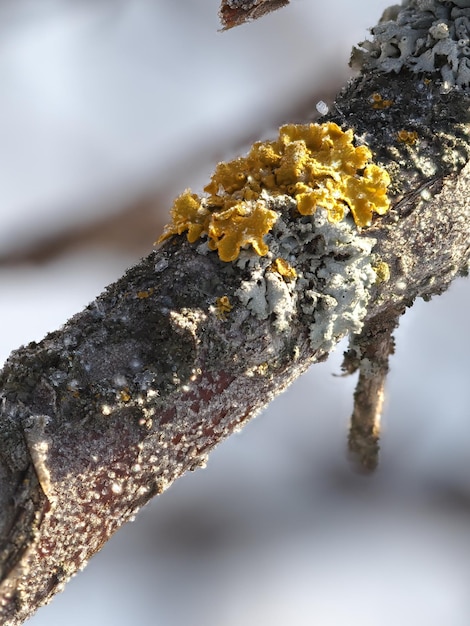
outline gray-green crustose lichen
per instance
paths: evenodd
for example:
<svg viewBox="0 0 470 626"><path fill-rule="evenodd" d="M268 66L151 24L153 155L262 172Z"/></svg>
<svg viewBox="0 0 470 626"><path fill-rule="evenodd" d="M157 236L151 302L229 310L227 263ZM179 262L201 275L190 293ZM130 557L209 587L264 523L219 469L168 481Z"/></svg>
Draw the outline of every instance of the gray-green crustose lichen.
<svg viewBox="0 0 470 626"><path fill-rule="evenodd" d="M274 328L278 332L287 331L295 315L303 316L308 327L311 346L316 351L327 353L339 339L351 332L360 333L367 310L371 289L377 279L372 251L376 240L360 234L350 216L338 223L330 223L326 210L319 208L314 215L295 219L289 219L291 199L285 196L270 200L281 214L272 232L265 238L270 250L265 257L257 257L250 251L242 251L236 264L241 268L251 268L249 278L243 281L235 294L244 306L259 319L272 319ZM289 278L273 270L273 264L278 257L284 259L294 270ZM284 205L284 210L277 208Z"/></svg>
<svg viewBox="0 0 470 626"><path fill-rule="evenodd" d="M372 41L365 41L353 50L351 63L354 67L379 70L385 72L398 72L403 68L419 73L426 73L437 75L442 83L442 91L448 91L454 88L466 89L470 87L470 0L455 0L447 2L436 0L405 0L402 6L393 6L386 10L380 23L371 30L373 37Z"/></svg>

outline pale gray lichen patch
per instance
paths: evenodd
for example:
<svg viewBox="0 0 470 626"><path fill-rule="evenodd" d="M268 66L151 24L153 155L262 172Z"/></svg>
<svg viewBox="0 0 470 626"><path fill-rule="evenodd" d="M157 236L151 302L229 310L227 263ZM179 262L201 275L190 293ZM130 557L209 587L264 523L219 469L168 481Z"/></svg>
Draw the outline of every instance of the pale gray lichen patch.
<svg viewBox="0 0 470 626"><path fill-rule="evenodd" d="M398 72L403 68L419 73L438 74L444 92L456 88L466 89L470 87L470 0L454 0L450 2L442 2L438 0L405 0L402 7L392 7L385 12L380 23L370 30L374 39L361 42L360 47L353 50L351 64L355 68L375 69L385 72Z"/></svg>
<svg viewBox="0 0 470 626"><path fill-rule="evenodd" d="M235 292L243 306L247 307L258 319L267 319L270 312L266 294L265 267L261 265L250 274L250 279L242 282L240 288Z"/></svg>
<svg viewBox="0 0 470 626"><path fill-rule="evenodd" d="M330 223L324 210L318 209L313 217L313 232L323 240L321 257L312 256L308 269L298 283L302 291L301 307L308 314L312 314L312 321L310 325L310 340L314 349L329 352L339 339L349 333L358 333L362 328L370 295L370 290L376 279L376 274L372 266L372 249L376 242L371 238L361 236L353 222L347 219L337 223Z"/></svg>
<svg viewBox="0 0 470 626"><path fill-rule="evenodd" d="M281 332L286 330L296 310L295 283L287 284L280 275L271 270L260 268L254 271L250 280L243 281L236 294L244 306L249 310L259 319L266 319L273 314L273 324L276 331ZM269 258L273 258L272 252Z"/></svg>
<svg viewBox="0 0 470 626"><path fill-rule="evenodd" d="M289 284L277 273L272 271L266 274L266 296L275 318L275 327L278 332L282 332L288 329L291 320L296 311L296 299L294 296L294 289L295 283Z"/></svg>
<svg viewBox="0 0 470 626"><path fill-rule="evenodd" d="M319 207L313 216L295 215L295 201L285 195L271 200L270 207L279 211L280 217L266 238L270 250L265 257L259 257L247 252L242 253L237 262L238 267L250 269L249 278L243 281L235 293L242 305L260 320L272 318L274 331L280 332L286 331L295 314L304 317L309 327L310 342L314 350L328 352L345 334L360 332L367 309L371 288L376 280L372 251L375 240L361 234L349 215L342 221L333 223L328 220L327 211ZM288 262L295 270L296 276L288 280L273 269L273 261L279 257Z"/></svg>

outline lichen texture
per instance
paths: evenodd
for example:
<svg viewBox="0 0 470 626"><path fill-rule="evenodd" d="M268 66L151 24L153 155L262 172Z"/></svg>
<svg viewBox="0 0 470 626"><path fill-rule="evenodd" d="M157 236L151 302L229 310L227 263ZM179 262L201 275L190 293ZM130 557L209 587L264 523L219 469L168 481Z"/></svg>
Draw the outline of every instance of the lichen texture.
<svg viewBox="0 0 470 626"><path fill-rule="evenodd" d="M329 122L324 124L288 125L281 127L277 141L256 142L246 157L241 157L227 163L219 163L205 191L209 196L201 198L188 190L176 199L171 212L172 222L168 225L159 241L163 241L170 236L186 232L189 243L206 236L209 249L218 251L220 259L228 262L237 259L242 248L250 246L262 257L269 251L264 238L277 221L280 214L269 207L269 198L286 195L295 200L294 212L298 215L313 215L318 207L325 208L329 222L339 222L350 212L358 228L370 226L374 212L382 216L389 208L387 190L390 180L386 170L371 162L372 156L368 146L354 146L352 130L343 131L337 124Z"/></svg>
<svg viewBox="0 0 470 626"><path fill-rule="evenodd" d="M359 48L354 49L351 61L352 66L384 72L398 72L404 68L417 73L426 73L434 75L441 83L443 92L455 88L466 89L470 88L470 0L454 0L446 2L438 0L406 0L401 7L396 5L386 10L380 23L370 30L374 40L362 42Z"/></svg>

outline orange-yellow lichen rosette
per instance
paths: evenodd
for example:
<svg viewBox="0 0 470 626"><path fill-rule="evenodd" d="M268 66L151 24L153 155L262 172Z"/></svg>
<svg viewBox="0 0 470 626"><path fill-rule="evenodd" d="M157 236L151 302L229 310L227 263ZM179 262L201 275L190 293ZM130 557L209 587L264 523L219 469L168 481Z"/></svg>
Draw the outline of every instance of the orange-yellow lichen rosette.
<svg viewBox="0 0 470 626"><path fill-rule="evenodd" d="M268 208L263 190L272 196L287 195L295 199L298 214L311 216L319 206L325 209L331 222L341 221L349 210L358 228L370 226L374 214L384 215L390 207L387 190L390 180L388 173L381 167L371 162L372 154L367 146L354 146L352 130L343 131L336 123L328 122L323 124L287 125L280 127L278 140L255 143L246 157L241 157L226 163L219 163L209 183L205 188L208 197L202 199L188 190L176 199L171 212L172 221L166 228L159 241L163 241L172 235L187 232L188 241L192 243L202 236L207 236L209 249L217 251L222 261L234 261L243 247L250 246L260 255L265 255L269 250L264 238L274 225L278 217L276 212Z"/></svg>

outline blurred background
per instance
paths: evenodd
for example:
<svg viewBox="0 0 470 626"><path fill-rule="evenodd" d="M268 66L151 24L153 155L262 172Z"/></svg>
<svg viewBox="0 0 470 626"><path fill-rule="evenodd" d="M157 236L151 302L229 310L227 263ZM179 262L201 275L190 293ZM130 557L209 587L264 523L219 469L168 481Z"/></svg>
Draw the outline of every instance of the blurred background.
<svg viewBox="0 0 470 626"><path fill-rule="evenodd" d="M345 449L355 378L339 378L343 344L326 364L316 365L242 432L217 448L205 470L184 477L122 529L53 602L30 621L31 626L147 626L225 626L252 625L391 626L396 624L466 626L470 623L470 392L467 359L470 349L468 328L469 282L461 279L446 294L427 303L419 302L402 319L388 384L380 467L373 476L358 475L348 462ZM14 349L58 327L149 251L166 220L173 197L188 187L200 192L217 162L244 152L252 141L273 136L281 123L314 119L318 101L330 102L348 77L347 62L352 45L367 36L367 27L376 23L389 0L337 0L327 6L317 0L291 0L291 5L254 23L224 33L218 32L218 0L1 0L0 17L0 362Z"/></svg>

